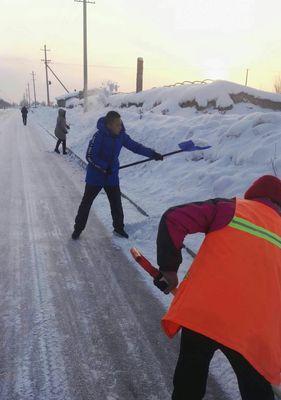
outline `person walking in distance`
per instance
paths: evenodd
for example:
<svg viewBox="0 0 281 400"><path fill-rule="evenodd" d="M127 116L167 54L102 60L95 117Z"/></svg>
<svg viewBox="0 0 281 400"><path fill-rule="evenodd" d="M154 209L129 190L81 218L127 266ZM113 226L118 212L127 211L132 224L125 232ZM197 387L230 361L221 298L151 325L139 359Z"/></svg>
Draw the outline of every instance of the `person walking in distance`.
<svg viewBox="0 0 281 400"><path fill-rule="evenodd" d="M85 228L93 201L102 189L104 188L110 204L113 221L114 233L125 238L129 237L124 228L124 217L121 199L121 193L119 183L119 155L123 146L134 153L157 160L163 160L163 156L152 149L146 147L135 141L127 134L119 113L111 110L106 116L99 119L97 125L97 130L89 144L86 156L88 162L85 192L75 220L74 231L71 237L75 240L78 239L81 233Z"/></svg>
<svg viewBox="0 0 281 400"><path fill-rule="evenodd" d="M180 285L169 309L161 322L168 337L172 337L181 329L181 342L180 353L174 376L174 388L172 400L202 400L205 395L210 362L215 352L220 349L229 360L237 377L242 400L274 400L273 387L276 392L281 383L281 180L274 176L266 175L255 181L245 193L244 198L224 199L215 199L176 206L165 212L160 222L157 241L157 254L161 275L154 281L155 285L167 294L178 286L177 272L182 260L181 251L186 235L201 232L207 235L194 261Z"/></svg>
<svg viewBox="0 0 281 400"><path fill-rule="evenodd" d="M58 110L58 114L57 121L55 131L55 136L58 138L55 149L54 151L59 154L60 154L59 148L60 144L62 144L63 152L63 154L67 154L66 149L66 134L68 133L68 129L70 129L69 125L66 122L66 112L63 108Z"/></svg>
<svg viewBox="0 0 281 400"><path fill-rule="evenodd" d="M21 111L23 123L26 127L27 124L27 122L28 108L26 106L23 106L21 109Z"/></svg>

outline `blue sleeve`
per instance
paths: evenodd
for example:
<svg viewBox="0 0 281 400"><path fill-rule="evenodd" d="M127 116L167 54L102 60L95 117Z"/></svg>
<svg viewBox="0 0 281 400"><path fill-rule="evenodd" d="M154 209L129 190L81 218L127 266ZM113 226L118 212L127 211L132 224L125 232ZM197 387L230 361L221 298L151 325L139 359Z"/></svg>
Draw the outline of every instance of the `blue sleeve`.
<svg viewBox="0 0 281 400"><path fill-rule="evenodd" d="M100 151L102 144L102 137L101 135L98 131L93 137L89 143L89 144L86 155L86 159L88 163L94 167L99 169L106 170L108 167L108 163L99 157Z"/></svg>
<svg viewBox="0 0 281 400"><path fill-rule="evenodd" d="M133 140L128 134L124 133L124 139L123 143L124 147L133 152L137 154L142 155L149 158L152 158L154 154L154 150L150 148L146 147L139 143Z"/></svg>

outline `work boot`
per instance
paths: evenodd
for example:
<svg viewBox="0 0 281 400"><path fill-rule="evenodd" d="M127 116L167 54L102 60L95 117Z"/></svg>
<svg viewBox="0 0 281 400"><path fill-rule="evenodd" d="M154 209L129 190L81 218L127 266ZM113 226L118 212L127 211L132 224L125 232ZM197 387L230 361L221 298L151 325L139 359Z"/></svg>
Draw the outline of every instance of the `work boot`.
<svg viewBox="0 0 281 400"><path fill-rule="evenodd" d="M60 154L60 152L56 147L54 151L58 154Z"/></svg>
<svg viewBox="0 0 281 400"><path fill-rule="evenodd" d="M129 236L125 231L124 229L114 229L114 234L117 236L128 239L129 237Z"/></svg>
<svg viewBox="0 0 281 400"><path fill-rule="evenodd" d="M66 151L64 151L63 154L66 155L69 153Z"/></svg>
<svg viewBox="0 0 281 400"><path fill-rule="evenodd" d="M72 239L74 240L78 240L80 236L81 232L74 230L72 234Z"/></svg>

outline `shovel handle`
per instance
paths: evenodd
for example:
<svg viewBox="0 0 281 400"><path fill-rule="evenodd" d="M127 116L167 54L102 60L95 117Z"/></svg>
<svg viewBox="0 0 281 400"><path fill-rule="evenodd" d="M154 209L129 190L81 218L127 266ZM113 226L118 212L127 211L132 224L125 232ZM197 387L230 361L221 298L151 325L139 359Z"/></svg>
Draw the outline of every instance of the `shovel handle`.
<svg viewBox="0 0 281 400"><path fill-rule="evenodd" d="M151 277L155 279L158 278L159 278L159 273L161 273L160 271L151 264L149 260L146 259L138 249L134 248L133 247L130 251L133 257L136 261L145 271L149 273ZM174 295L175 295L177 291L177 287L170 292Z"/></svg>

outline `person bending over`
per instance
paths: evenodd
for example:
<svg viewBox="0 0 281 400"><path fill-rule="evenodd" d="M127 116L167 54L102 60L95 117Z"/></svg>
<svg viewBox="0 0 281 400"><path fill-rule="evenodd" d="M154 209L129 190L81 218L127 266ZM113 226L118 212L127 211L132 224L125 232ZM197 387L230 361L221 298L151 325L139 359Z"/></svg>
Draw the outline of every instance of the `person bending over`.
<svg viewBox="0 0 281 400"><path fill-rule="evenodd" d="M177 271L182 261L181 250L186 235L201 232L207 235L190 269L179 287L169 310L162 320L163 328L168 336L172 337L181 329L181 343L179 359L175 370L173 400L200 400L204 398L210 362L215 352L220 349L229 360L237 377L242 400L275 400L271 384L279 386L281 382L281 180L273 176L262 176L245 193L244 199L216 199L177 206L170 209L163 215L159 228L157 243L160 271L168 283L168 287L163 286L163 279L159 277L154 283L167 294L178 285Z"/></svg>

